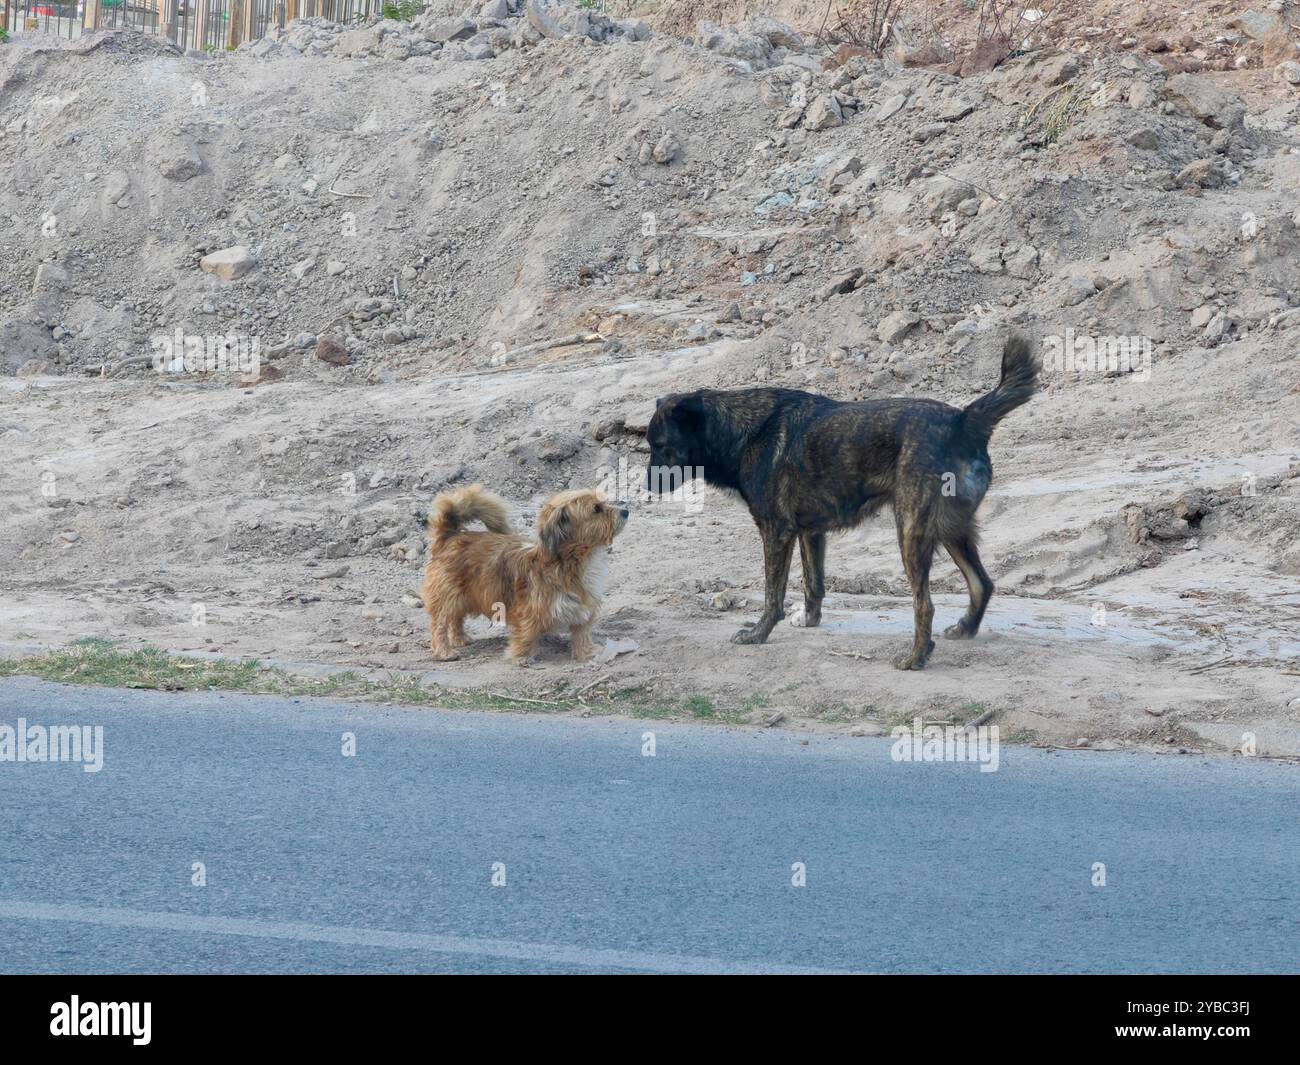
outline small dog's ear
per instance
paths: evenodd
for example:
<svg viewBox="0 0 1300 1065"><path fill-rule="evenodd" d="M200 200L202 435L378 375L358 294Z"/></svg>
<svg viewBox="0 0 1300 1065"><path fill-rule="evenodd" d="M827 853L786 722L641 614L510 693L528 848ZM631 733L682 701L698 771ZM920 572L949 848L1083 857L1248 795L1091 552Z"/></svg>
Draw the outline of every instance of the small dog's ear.
<svg viewBox="0 0 1300 1065"><path fill-rule="evenodd" d="M562 547L572 532L572 520L566 506L554 510L548 506L544 508L539 517L538 535L543 551L551 558L557 558Z"/></svg>

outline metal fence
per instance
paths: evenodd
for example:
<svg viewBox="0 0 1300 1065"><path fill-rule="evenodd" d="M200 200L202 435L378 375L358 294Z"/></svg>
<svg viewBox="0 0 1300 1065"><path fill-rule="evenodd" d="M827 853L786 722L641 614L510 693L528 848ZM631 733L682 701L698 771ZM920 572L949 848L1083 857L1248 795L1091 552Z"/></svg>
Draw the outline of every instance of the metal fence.
<svg viewBox="0 0 1300 1065"><path fill-rule="evenodd" d="M184 48L209 51L231 49L243 42L261 39L272 26L283 27L295 18L324 17L339 22L357 21L382 12L386 0L0 0L0 25L11 37L34 32L50 33L69 38L94 30L133 30L160 34Z"/></svg>

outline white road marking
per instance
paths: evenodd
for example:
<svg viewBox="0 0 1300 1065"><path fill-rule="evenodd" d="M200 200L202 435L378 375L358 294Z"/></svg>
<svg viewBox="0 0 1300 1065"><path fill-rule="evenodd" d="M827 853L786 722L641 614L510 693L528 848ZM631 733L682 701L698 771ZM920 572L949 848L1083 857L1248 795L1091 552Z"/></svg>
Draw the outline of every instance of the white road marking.
<svg viewBox="0 0 1300 1065"><path fill-rule="evenodd" d="M832 970L762 962L738 962L724 959L624 951L359 928L85 906L0 900L0 919L62 921L103 926L313 942L397 950L410 950L516 960L551 966L570 966L681 974L768 974L795 975L832 974Z"/></svg>

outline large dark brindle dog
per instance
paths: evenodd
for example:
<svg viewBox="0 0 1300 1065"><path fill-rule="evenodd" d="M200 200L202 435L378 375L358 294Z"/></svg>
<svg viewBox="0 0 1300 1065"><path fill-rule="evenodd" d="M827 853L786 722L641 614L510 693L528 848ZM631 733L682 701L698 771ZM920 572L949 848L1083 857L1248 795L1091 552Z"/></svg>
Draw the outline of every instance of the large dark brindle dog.
<svg viewBox="0 0 1300 1065"><path fill-rule="evenodd" d="M987 446L997 422L1035 393L1037 368L1026 339L1015 335L1005 343L999 386L961 410L934 400L892 399L845 403L797 390L765 388L675 394L660 400L646 432L650 448L650 489L663 491L666 470L680 471L741 495L760 531L765 553L765 608L757 623L736 633L733 643L762 644L784 614L783 605L794 543L799 543L804 575L805 625L820 624L827 533L856 526L886 504L893 504L903 562L914 597L915 632L912 649L893 662L900 669L922 669L933 649L929 573L935 548L944 545L969 584L970 604L963 618L944 633L950 639L974 638L995 587L978 556L975 514L993 476Z"/></svg>

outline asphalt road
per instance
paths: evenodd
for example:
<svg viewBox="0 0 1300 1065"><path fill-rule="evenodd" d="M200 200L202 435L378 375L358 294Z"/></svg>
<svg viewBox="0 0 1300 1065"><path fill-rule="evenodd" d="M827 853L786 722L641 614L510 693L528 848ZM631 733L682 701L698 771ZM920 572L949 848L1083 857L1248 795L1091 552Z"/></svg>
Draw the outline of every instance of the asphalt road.
<svg viewBox="0 0 1300 1065"><path fill-rule="evenodd" d="M218 694L182 694L57 687L22 678L0 681L0 725L103 725L103 767L94 774L73 763L0 762L0 972L738 972L804 969L880 972L1300 972L1300 769L1257 761L1090 753L1053 754L1003 746L998 771L981 774L974 764L895 763L887 739L803 738L775 730L406 709ZM356 756L342 755L343 732L356 734ZM806 867L806 886L793 886L794 862ZM1096 862L1105 863L1106 886L1093 886ZM204 863L206 886L194 886L194 862ZM655 733L655 756L643 755L645 732ZM505 884L493 886L494 862L503 865Z"/></svg>

